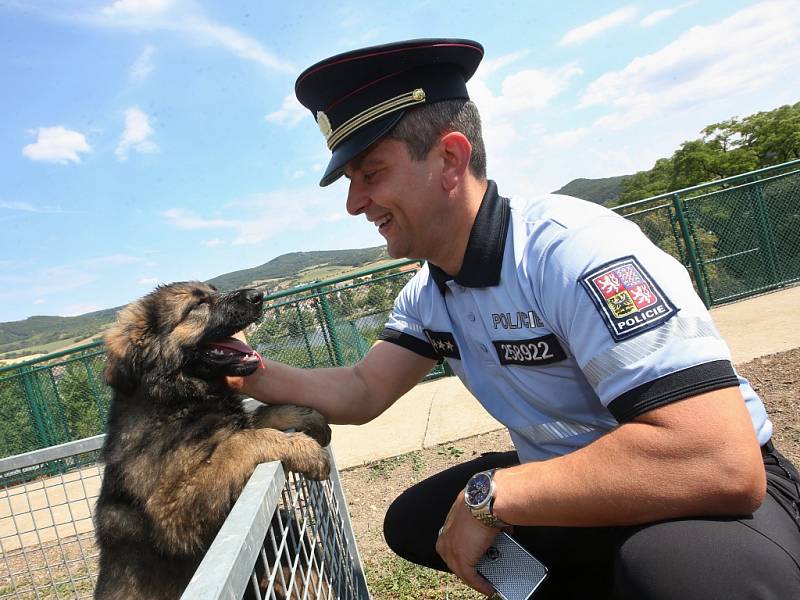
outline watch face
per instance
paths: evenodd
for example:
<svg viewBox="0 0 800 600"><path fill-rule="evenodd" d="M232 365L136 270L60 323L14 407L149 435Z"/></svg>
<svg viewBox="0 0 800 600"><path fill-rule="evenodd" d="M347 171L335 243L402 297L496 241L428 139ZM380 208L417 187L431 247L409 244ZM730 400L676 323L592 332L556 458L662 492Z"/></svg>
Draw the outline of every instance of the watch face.
<svg viewBox="0 0 800 600"><path fill-rule="evenodd" d="M491 477L485 473L478 473L469 480L466 490L466 501L469 506L477 507L483 503L489 496L491 488Z"/></svg>

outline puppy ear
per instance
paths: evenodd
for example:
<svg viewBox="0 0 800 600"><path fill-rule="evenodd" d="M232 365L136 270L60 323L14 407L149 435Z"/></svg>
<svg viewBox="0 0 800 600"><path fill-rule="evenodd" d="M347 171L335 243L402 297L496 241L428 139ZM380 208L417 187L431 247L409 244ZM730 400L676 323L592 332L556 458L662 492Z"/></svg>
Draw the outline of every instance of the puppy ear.
<svg viewBox="0 0 800 600"><path fill-rule="evenodd" d="M113 388L124 394L132 394L139 385L140 375L137 365L141 362L138 358L138 349L141 330L137 325L137 311L129 307L120 312L118 320L106 334L104 338L106 349L106 363L104 371L104 378L106 383Z"/></svg>

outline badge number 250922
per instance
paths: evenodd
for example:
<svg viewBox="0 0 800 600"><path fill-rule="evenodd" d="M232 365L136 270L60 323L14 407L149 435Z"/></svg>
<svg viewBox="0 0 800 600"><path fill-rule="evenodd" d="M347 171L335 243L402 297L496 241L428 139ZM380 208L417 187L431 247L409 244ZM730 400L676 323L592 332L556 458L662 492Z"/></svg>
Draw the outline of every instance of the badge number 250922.
<svg viewBox="0 0 800 600"><path fill-rule="evenodd" d="M508 365L542 365L560 361L566 359L566 354L554 333L542 337L522 340L499 340L493 341L501 364Z"/></svg>

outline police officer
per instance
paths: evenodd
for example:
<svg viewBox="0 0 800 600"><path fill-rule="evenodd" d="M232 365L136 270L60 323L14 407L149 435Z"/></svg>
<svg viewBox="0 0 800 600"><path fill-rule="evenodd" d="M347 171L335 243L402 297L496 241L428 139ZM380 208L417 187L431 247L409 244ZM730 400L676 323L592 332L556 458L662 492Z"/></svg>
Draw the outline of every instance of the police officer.
<svg viewBox="0 0 800 600"><path fill-rule="evenodd" d="M385 538L394 551L413 562L452 572L481 593L494 592L474 567L500 529L507 529L551 570L537 598L800 598L800 548L797 471L771 444L772 425L757 394L732 368L730 354L681 265L652 244L634 224L597 205L559 195L509 202L488 177L478 112L465 87L484 54L480 43L458 39L423 39L367 48L328 58L305 70L296 81L296 97L311 111L333 155L320 183L326 187L344 175L348 179L347 211L365 217L384 235L390 256L424 259L428 262L401 291L381 338L356 366L304 371L273 362L244 380L230 382L260 401L314 406L336 424L362 424L378 416L443 358L486 409L509 429L516 452L486 454L415 485L394 501L385 519Z"/></svg>

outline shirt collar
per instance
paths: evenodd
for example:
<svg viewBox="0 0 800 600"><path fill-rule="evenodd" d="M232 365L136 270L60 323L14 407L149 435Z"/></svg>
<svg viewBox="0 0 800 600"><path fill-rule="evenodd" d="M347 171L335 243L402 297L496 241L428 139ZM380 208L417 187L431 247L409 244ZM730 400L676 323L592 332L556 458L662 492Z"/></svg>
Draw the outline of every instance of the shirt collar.
<svg viewBox="0 0 800 600"><path fill-rule="evenodd" d="M452 279L466 287L486 287L499 285L504 250L510 215L510 208L508 199L498 196L496 182L489 180L488 185L471 231L461 269L456 276L452 277L434 264L429 263L429 270L440 291L444 294L447 289L446 282Z"/></svg>

